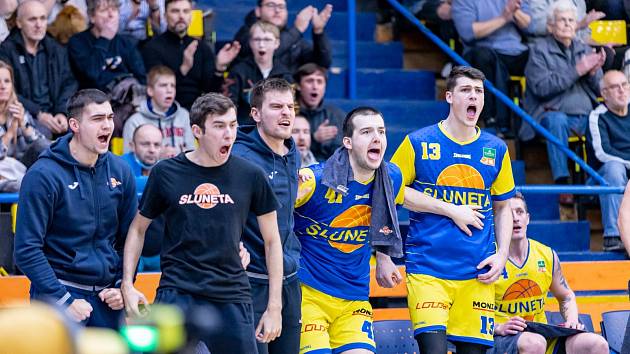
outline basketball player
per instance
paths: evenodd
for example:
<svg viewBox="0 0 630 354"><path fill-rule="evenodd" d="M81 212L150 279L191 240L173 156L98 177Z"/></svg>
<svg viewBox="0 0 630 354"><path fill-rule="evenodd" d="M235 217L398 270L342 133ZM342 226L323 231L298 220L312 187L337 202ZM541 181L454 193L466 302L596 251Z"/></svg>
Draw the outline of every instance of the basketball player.
<svg viewBox="0 0 630 354"><path fill-rule="evenodd" d="M260 169L241 158L230 155L237 128L236 110L231 100L219 94L212 93L199 97L193 105L190 114L192 131L199 143L198 148L159 163L153 168L141 200L139 210L130 227L125 246L122 290L127 311L138 315L138 302L148 303L146 298L133 287L134 272L143 246L145 231L153 219L163 214L165 218L165 234L161 257L162 274L155 302L177 305L187 314L195 307L206 307L218 315L217 329L203 338L211 353L257 353L255 339L267 343L281 334L281 320L282 252L276 217L277 201L264 173ZM267 307L255 331L249 282L239 256L239 243L245 222L250 211L256 215L266 250L266 262L269 278L269 298Z"/></svg>
<svg viewBox="0 0 630 354"><path fill-rule="evenodd" d="M593 333L582 333L566 337L559 337L547 340L541 334L523 331L527 326L526 321L546 323L544 307L548 291L552 293L559 303L561 313L565 321L564 326L568 328L583 329L584 325L578 323L578 310L575 296L563 275L557 254L551 248L527 237L527 228L530 218L525 200L522 193L518 192L509 201L513 217L513 227L508 260L503 274L495 284L496 323L494 334L494 347L492 353L508 354L525 353L591 353L608 353L608 344L604 338Z"/></svg>
<svg viewBox="0 0 630 354"><path fill-rule="evenodd" d="M343 146L324 164L318 164L302 170L302 174L310 177L300 185L295 208L295 233L300 239L302 250L298 275L302 285L302 327L300 343L300 353L351 353L356 354L376 352L372 328L372 310L369 300L369 289L371 248L368 244L369 232L373 215L379 212L373 204L378 187L377 168L387 169L389 179L381 183L391 183L393 194L389 204L403 204L413 210L452 215L456 223L469 232L467 225L479 225L481 214L466 206L456 206L434 199L408 188L404 188L401 172L395 165L387 163L380 168L387 145L384 121L381 113L370 107L360 107L349 113L343 123ZM388 255L376 251L376 277L380 286L391 287L402 281L402 277ZM351 168L352 178L345 186L330 188L325 176L327 164L334 164L336 174ZM340 154L347 154L348 166L338 163Z"/></svg>
<svg viewBox="0 0 630 354"><path fill-rule="evenodd" d="M462 232L447 218L439 215L411 212L406 261L408 300L409 309L420 351L425 354L447 353L447 338L455 343L458 354L484 353L493 343L494 282L501 273L507 259L512 221L508 199L514 195L514 185L507 147L504 142L494 136L481 131L476 125L484 104L483 72L469 67L455 67L447 80L446 99L450 106L449 116L437 124L415 131L407 136L394 154L392 160L402 171L404 185L449 203L478 205L485 220L470 236Z"/></svg>

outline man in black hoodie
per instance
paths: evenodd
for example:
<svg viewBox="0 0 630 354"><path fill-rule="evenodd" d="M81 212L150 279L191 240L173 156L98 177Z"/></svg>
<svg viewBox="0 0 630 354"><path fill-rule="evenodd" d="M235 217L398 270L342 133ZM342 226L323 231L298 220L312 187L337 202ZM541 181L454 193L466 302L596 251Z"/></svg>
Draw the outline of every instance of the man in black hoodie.
<svg viewBox="0 0 630 354"><path fill-rule="evenodd" d="M345 114L340 108L334 105L324 103L324 97L326 89L327 77L327 73L326 69L311 62L300 67L295 75L295 81L297 85L298 95L297 100L299 104L300 115L303 115L309 122L311 127L312 141L311 150L318 161L323 161L329 158L338 147L342 145L342 126Z"/></svg>
<svg viewBox="0 0 630 354"><path fill-rule="evenodd" d="M332 5L328 4L320 13L312 6L307 6L298 13L293 27L287 27L288 12L285 0L258 0L256 9L248 14L243 25L236 34L234 39L243 45L239 58L239 61L251 56L252 52L248 45L249 41L249 28L259 19L275 24L281 30L280 41L280 46L274 55L280 63L287 67L293 74L299 66L309 62L313 62L327 69L331 64L331 45L324 31L326 25L332 14ZM312 25L312 44L303 38L303 34L310 24Z"/></svg>
<svg viewBox="0 0 630 354"><path fill-rule="evenodd" d="M15 79L14 85L19 97L25 108L37 121L37 128L50 138L51 134L61 134L67 132L67 111L66 102L78 87L69 67L69 60L66 50L51 37L46 35L47 21L47 15L45 7L38 1L31 0L24 2L19 6L17 14L17 27L0 47L0 59L11 65L14 69Z"/></svg>
<svg viewBox="0 0 630 354"><path fill-rule="evenodd" d="M283 330L281 336L268 344L257 343L259 354L276 353L298 353L300 337L301 299L300 285L297 276L297 270L300 251L300 245L293 231L293 206L297 197L298 177L297 172L300 166L300 156L291 135L295 117L293 93L290 84L285 80L274 78L259 82L252 90L251 110L256 126L246 126L239 129L233 153L257 165L263 169L281 206L277 211L278 224L283 250L284 277L282 291L283 308L282 313ZM266 308L268 296L268 274L265 262L266 254L258 223L254 214L250 212L242 237L243 241L251 256L251 262L247 270L251 287L254 306L255 322L259 320Z"/></svg>
<svg viewBox="0 0 630 354"><path fill-rule="evenodd" d="M191 20L192 2L188 0L165 0L167 31L151 40L142 50L142 54L145 66L149 70L153 67L159 65L167 66L176 73L176 101L189 111L197 96L210 92L220 92L223 81L223 75L229 65L239 52L240 44L236 42L226 44L219 52L216 58L211 48L204 42L193 38L187 35L187 30Z"/></svg>

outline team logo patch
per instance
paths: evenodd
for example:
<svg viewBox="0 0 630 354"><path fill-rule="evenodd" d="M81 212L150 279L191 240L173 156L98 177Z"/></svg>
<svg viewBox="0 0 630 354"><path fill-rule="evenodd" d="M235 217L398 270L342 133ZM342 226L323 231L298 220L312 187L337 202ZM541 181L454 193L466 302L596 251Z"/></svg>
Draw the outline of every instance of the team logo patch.
<svg viewBox="0 0 630 354"><path fill-rule="evenodd" d="M496 149L492 148L483 147L483 156L480 161L483 164L490 166L495 166L496 153Z"/></svg>
<svg viewBox="0 0 630 354"><path fill-rule="evenodd" d="M112 188L114 188L122 184L122 183L115 178L113 177L111 177L110 180L110 184Z"/></svg>
<svg viewBox="0 0 630 354"><path fill-rule="evenodd" d="M385 235L389 235L389 234L393 233L393 230L386 225L387 226L382 227L379 231L381 233Z"/></svg>
<svg viewBox="0 0 630 354"><path fill-rule="evenodd" d="M538 272L546 272L546 268L545 261L543 260L539 260L537 263L538 268Z"/></svg>
<svg viewBox="0 0 630 354"><path fill-rule="evenodd" d="M229 194L222 194L218 188L214 184L208 183L203 183L196 187L193 194L182 195L179 200L179 205L194 204L203 209L210 209L219 204L235 204Z"/></svg>

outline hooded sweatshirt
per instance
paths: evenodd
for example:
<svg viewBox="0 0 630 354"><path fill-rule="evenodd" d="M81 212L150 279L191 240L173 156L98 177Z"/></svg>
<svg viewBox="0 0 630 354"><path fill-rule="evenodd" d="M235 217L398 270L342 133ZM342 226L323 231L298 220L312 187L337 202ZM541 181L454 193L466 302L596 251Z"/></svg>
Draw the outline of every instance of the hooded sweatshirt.
<svg viewBox="0 0 630 354"><path fill-rule="evenodd" d="M189 112L175 101L170 109L164 115L154 112L152 107L150 97L147 100L143 101L139 107L138 112L129 117L125 123L123 131L124 153L130 152L129 142L133 140L133 133L138 126L146 124L151 124L159 128L163 134L163 146L169 145L177 148L180 153L195 148L194 136L190 125Z"/></svg>
<svg viewBox="0 0 630 354"><path fill-rule="evenodd" d="M69 133L48 148L28 171L24 178L20 195L15 244L15 254L16 264L31 281L31 286L39 293L49 297L60 305L69 304L74 300L59 279L86 285L115 287L119 285L122 274L122 251L129 226L138 208L134 178L127 164L121 159L108 152L99 156L94 168L83 166L71 156L69 143L73 135Z"/></svg>
<svg viewBox="0 0 630 354"><path fill-rule="evenodd" d="M298 267L301 246L293 230L294 223L293 208L297 196L298 178L298 172L301 163L300 156L292 139L285 140L285 144L288 148L288 153L283 156L276 154L263 140L255 126L243 126L238 129L237 138L231 153L246 159L263 169L268 178L277 199L281 205L277 212L278 225L283 251L283 262L284 276L288 279L296 275ZM247 273L250 278L267 281L267 271L263 239L259 227L256 216L250 212L243 232L242 239L251 256L251 262L247 269Z"/></svg>

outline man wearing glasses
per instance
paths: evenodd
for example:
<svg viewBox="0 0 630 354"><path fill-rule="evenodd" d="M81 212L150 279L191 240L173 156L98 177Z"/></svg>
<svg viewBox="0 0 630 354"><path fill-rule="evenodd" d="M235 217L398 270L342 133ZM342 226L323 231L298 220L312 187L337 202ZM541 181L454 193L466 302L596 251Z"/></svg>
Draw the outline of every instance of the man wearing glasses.
<svg viewBox="0 0 630 354"><path fill-rule="evenodd" d="M273 56L292 73L296 72L297 68L306 63L312 62L326 68L331 66L331 46L329 40L324 31L326 25L332 14L332 5L328 4L321 11L310 5L301 10L296 16L293 26L287 26L288 12L285 0L258 0L255 10L249 13L245 19L245 23L236 34L234 40L239 42L242 46L238 59L242 60L253 55L248 45L249 41L249 29L258 19L269 22L280 28L280 45ZM308 28L312 24L312 43L304 38L303 34Z"/></svg>
<svg viewBox="0 0 630 354"><path fill-rule="evenodd" d="M630 83L622 72L615 70L609 70L599 82L601 94L605 101L590 113L588 124L587 141L588 161L603 177L611 186L625 186L628 181L628 171L630 167L630 122L628 108ZM617 223L617 219L622 198L622 194L602 194L600 200L604 233L604 251L625 252L624 246L620 238L620 233Z"/></svg>

